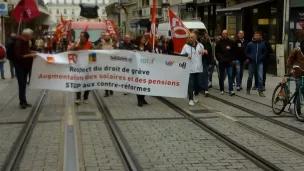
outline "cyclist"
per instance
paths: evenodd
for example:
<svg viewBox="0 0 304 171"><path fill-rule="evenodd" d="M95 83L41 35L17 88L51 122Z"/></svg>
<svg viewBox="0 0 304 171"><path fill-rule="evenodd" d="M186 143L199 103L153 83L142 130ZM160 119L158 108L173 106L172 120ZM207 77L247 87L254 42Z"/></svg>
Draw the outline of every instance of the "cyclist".
<svg viewBox="0 0 304 171"><path fill-rule="evenodd" d="M304 67L304 41L301 41L299 47L294 49L291 53L288 58L288 65L292 66L294 65L298 65L302 70ZM297 78L301 78L304 74L303 72L297 69L293 69L289 72L294 73L296 79ZM296 82L296 90L298 90L300 88L301 84L301 80L299 79L297 79ZM298 108L298 112L299 114L301 113L300 109L300 105Z"/></svg>

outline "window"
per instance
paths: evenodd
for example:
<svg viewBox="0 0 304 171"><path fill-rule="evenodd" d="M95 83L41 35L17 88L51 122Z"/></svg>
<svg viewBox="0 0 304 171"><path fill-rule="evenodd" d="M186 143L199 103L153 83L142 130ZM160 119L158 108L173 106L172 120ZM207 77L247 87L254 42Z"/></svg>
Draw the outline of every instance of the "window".
<svg viewBox="0 0 304 171"><path fill-rule="evenodd" d="M56 9L56 14L59 14L59 9Z"/></svg>
<svg viewBox="0 0 304 171"><path fill-rule="evenodd" d="M59 4L59 0L56 0L56 3Z"/></svg>
<svg viewBox="0 0 304 171"><path fill-rule="evenodd" d="M67 14L67 10L65 8L64 10L64 14Z"/></svg>
<svg viewBox="0 0 304 171"><path fill-rule="evenodd" d="M75 13L75 9L72 9L72 15L76 14Z"/></svg>

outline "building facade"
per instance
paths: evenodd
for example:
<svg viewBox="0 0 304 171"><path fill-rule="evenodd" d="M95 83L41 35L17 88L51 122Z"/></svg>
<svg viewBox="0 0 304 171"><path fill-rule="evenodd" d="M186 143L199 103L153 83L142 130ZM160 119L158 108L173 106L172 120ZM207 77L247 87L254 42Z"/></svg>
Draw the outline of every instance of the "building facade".
<svg viewBox="0 0 304 171"><path fill-rule="evenodd" d="M299 46L300 42L304 40L304 1L302 0L291 0L290 7L289 29L288 37L289 41L289 45L288 52L290 53L292 49L293 49Z"/></svg>

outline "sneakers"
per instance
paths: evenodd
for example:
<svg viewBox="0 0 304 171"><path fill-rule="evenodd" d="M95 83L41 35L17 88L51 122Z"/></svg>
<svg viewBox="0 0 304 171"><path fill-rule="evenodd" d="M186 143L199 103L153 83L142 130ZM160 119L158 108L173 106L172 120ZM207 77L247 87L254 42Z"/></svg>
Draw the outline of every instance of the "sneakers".
<svg viewBox="0 0 304 171"><path fill-rule="evenodd" d="M221 91L221 95L224 95L224 91Z"/></svg>
<svg viewBox="0 0 304 171"><path fill-rule="evenodd" d="M230 91L229 94L230 96L234 96L235 95L234 91Z"/></svg>
<svg viewBox="0 0 304 171"><path fill-rule="evenodd" d="M266 96L262 93L264 92L259 92L259 96L261 97L265 97Z"/></svg>
<svg viewBox="0 0 304 171"><path fill-rule="evenodd" d="M205 97L208 97L209 96L209 92L207 91L205 91Z"/></svg>
<svg viewBox="0 0 304 171"><path fill-rule="evenodd" d="M198 96L194 96L194 101L196 104L199 100L198 101Z"/></svg>
<svg viewBox="0 0 304 171"><path fill-rule="evenodd" d="M80 105L80 99L76 99L75 103L76 105Z"/></svg>
<svg viewBox="0 0 304 171"><path fill-rule="evenodd" d="M194 101L192 100L190 100L189 103L190 106L194 106Z"/></svg>
<svg viewBox="0 0 304 171"><path fill-rule="evenodd" d="M237 88L237 91L243 90L242 89L239 85Z"/></svg>
<svg viewBox="0 0 304 171"><path fill-rule="evenodd" d="M257 90L257 87L255 86L251 89L253 90Z"/></svg>
<svg viewBox="0 0 304 171"><path fill-rule="evenodd" d="M79 99L78 98L75 102L75 103L77 106L81 104L81 100ZM83 104L88 104L89 103L88 100L83 100Z"/></svg>

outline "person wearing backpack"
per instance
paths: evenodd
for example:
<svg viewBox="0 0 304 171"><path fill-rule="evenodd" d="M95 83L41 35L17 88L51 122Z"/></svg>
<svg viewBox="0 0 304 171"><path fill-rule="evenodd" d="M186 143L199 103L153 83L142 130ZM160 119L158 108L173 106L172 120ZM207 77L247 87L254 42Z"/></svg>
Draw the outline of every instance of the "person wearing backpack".
<svg viewBox="0 0 304 171"><path fill-rule="evenodd" d="M4 74L4 64L6 61L6 50L4 46L2 45L0 45L0 68L1 78L4 79L5 79Z"/></svg>
<svg viewBox="0 0 304 171"><path fill-rule="evenodd" d="M11 76L12 80L14 78L16 74L15 73L15 69L12 61L14 50L14 43L16 39L16 33L11 33L11 37L8 40L5 46L6 48L6 57L9 61L10 67Z"/></svg>

